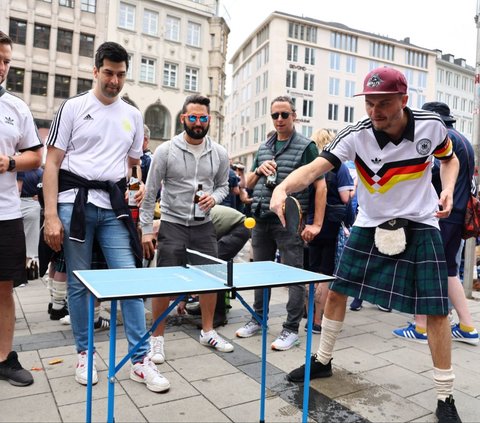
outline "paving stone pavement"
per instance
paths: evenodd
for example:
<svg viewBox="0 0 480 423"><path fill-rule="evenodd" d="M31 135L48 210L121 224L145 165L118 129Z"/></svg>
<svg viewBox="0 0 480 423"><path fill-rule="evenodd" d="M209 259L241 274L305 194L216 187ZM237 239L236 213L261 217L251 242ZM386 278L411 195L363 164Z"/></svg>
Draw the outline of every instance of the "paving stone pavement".
<svg viewBox="0 0 480 423"><path fill-rule="evenodd" d="M365 302L363 309L357 312L348 310L344 327L336 344L333 363L334 377L311 381L309 419L313 422L437 422L434 414L436 402L432 376L432 366L428 346L395 338L390 331L404 325L412 317L398 312L386 313ZM195 320L191 317L171 317L166 336L166 362L158 367L171 383L171 389L166 393L157 394L130 380L128 365L118 372L116 385L115 422L256 422L259 418L261 336L243 339L235 338L235 332L250 317L239 301L232 300L227 325L216 330L234 343L235 351L229 354L220 353L199 344ZM49 296L43 280L37 278L25 287L15 289L17 319L14 344L24 368L34 369L35 383L28 387L14 387L0 380L0 422L85 422L85 388L74 381L76 357L70 328L50 319L47 310ZM303 362L305 351L304 320L300 327L301 344L288 351L280 352L268 350L266 422L301 422L303 386L288 382L284 375ZM480 421L480 347L454 341L452 358L456 376L454 398L464 423ZM93 421L106 421L107 388L108 331L95 333L99 382L93 389ZM287 288L276 288L272 293L268 340L272 342L281 329L287 296ZM480 329L480 297L468 301L476 326ZM126 351L126 342L120 325L117 346L118 357ZM254 292L242 292L243 297L251 304ZM320 335L313 335L313 349L317 348ZM150 301L146 301L146 313L149 318ZM49 364L54 359L62 359L59 364Z"/></svg>

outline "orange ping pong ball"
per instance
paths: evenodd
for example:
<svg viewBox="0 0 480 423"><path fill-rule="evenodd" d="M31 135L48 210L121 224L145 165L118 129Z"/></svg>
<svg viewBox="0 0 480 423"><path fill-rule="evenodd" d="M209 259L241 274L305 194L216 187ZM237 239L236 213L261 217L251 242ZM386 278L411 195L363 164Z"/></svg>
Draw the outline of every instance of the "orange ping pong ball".
<svg viewBox="0 0 480 423"><path fill-rule="evenodd" d="M251 229L255 227L256 223L255 219L251 217L247 217L244 222L244 226L249 229Z"/></svg>

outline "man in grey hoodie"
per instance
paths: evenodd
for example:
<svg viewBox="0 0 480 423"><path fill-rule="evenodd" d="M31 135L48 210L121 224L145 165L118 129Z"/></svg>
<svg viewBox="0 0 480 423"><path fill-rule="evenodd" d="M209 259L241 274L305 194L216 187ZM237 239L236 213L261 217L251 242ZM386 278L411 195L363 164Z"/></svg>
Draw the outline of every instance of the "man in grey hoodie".
<svg viewBox="0 0 480 423"><path fill-rule="evenodd" d="M152 257L154 252L153 217L155 198L162 182L161 211L161 222L158 238L158 254L157 267L183 265L186 247L213 256L217 256L217 243L215 230L209 215L210 208L221 202L228 193L228 179L229 161L227 151L207 136L210 123L210 99L200 95L191 95L185 100L180 118L185 131L158 147L155 151L146 183L146 194L140 210L140 224L142 231L142 241L145 257ZM232 352L234 346L219 336L213 328L213 320L216 298L216 293L199 295L202 312L202 329L200 335L200 343L223 352ZM149 355L153 362L159 364L165 362L164 341L165 320L154 331L150 341L151 349ZM154 319L158 318L169 306L169 297L152 298L152 313ZM196 195L200 197L198 203L193 203ZM204 192L198 193L199 189Z"/></svg>

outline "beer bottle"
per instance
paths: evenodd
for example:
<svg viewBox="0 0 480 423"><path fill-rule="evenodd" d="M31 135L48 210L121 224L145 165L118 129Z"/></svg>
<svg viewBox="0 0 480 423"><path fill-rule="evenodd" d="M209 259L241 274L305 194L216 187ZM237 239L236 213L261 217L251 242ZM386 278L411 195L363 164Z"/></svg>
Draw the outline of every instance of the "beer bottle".
<svg viewBox="0 0 480 423"><path fill-rule="evenodd" d="M200 197L204 195L202 184L198 184L198 188L195 194L194 199L194 220L200 221L205 219L205 212L201 209L199 205Z"/></svg>
<svg viewBox="0 0 480 423"><path fill-rule="evenodd" d="M137 174L137 166L133 166L131 175L128 186L129 190L128 201L128 205L135 225L139 224L138 223L139 217L139 209L136 203L135 198L136 193L139 191L140 185L140 181Z"/></svg>

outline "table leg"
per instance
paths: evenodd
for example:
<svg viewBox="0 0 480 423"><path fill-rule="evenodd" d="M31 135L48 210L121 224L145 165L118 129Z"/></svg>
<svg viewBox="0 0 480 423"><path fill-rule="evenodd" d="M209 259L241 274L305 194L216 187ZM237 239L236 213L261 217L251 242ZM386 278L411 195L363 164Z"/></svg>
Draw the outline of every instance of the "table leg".
<svg viewBox="0 0 480 423"><path fill-rule="evenodd" d="M267 313L269 302L269 289L264 287L263 292L263 305L262 328L262 356L261 379L261 392L260 415L260 423L265 423L265 407L266 385L266 354L267 332L267 327L268 313Z"/></svg>
<svg viewBox="0 0 480 423"><path fill-rule="evenodd" d="M89 294L88 324L88 345L87 358L88 362L87 367L87 387L86 410L86 422L91 423L92 417L92 393L93 371L94 340L94 318L95 298L93 294Z"/></svg>
<svg viewBox="0 0 480 423"><path fill-rule="evenodd" d="M312 329L314 317L314 298L315 292L314 283L309 283L308 307L307 326L306 349L306 354L304 382L303 405L303 409L302 422L306 423L308 419L309 394L310 374L310 358L312 339Z"/></svg>
<svg viewBox="0 0 480 423"><path fill-rule="evenodd" d="M117 300L111 300L110 325L110 332L109 355L108 380L108 411L107 422L114 423L114 401L115 379L116 370L115 366L116 358L116 344Z"/></svg>

